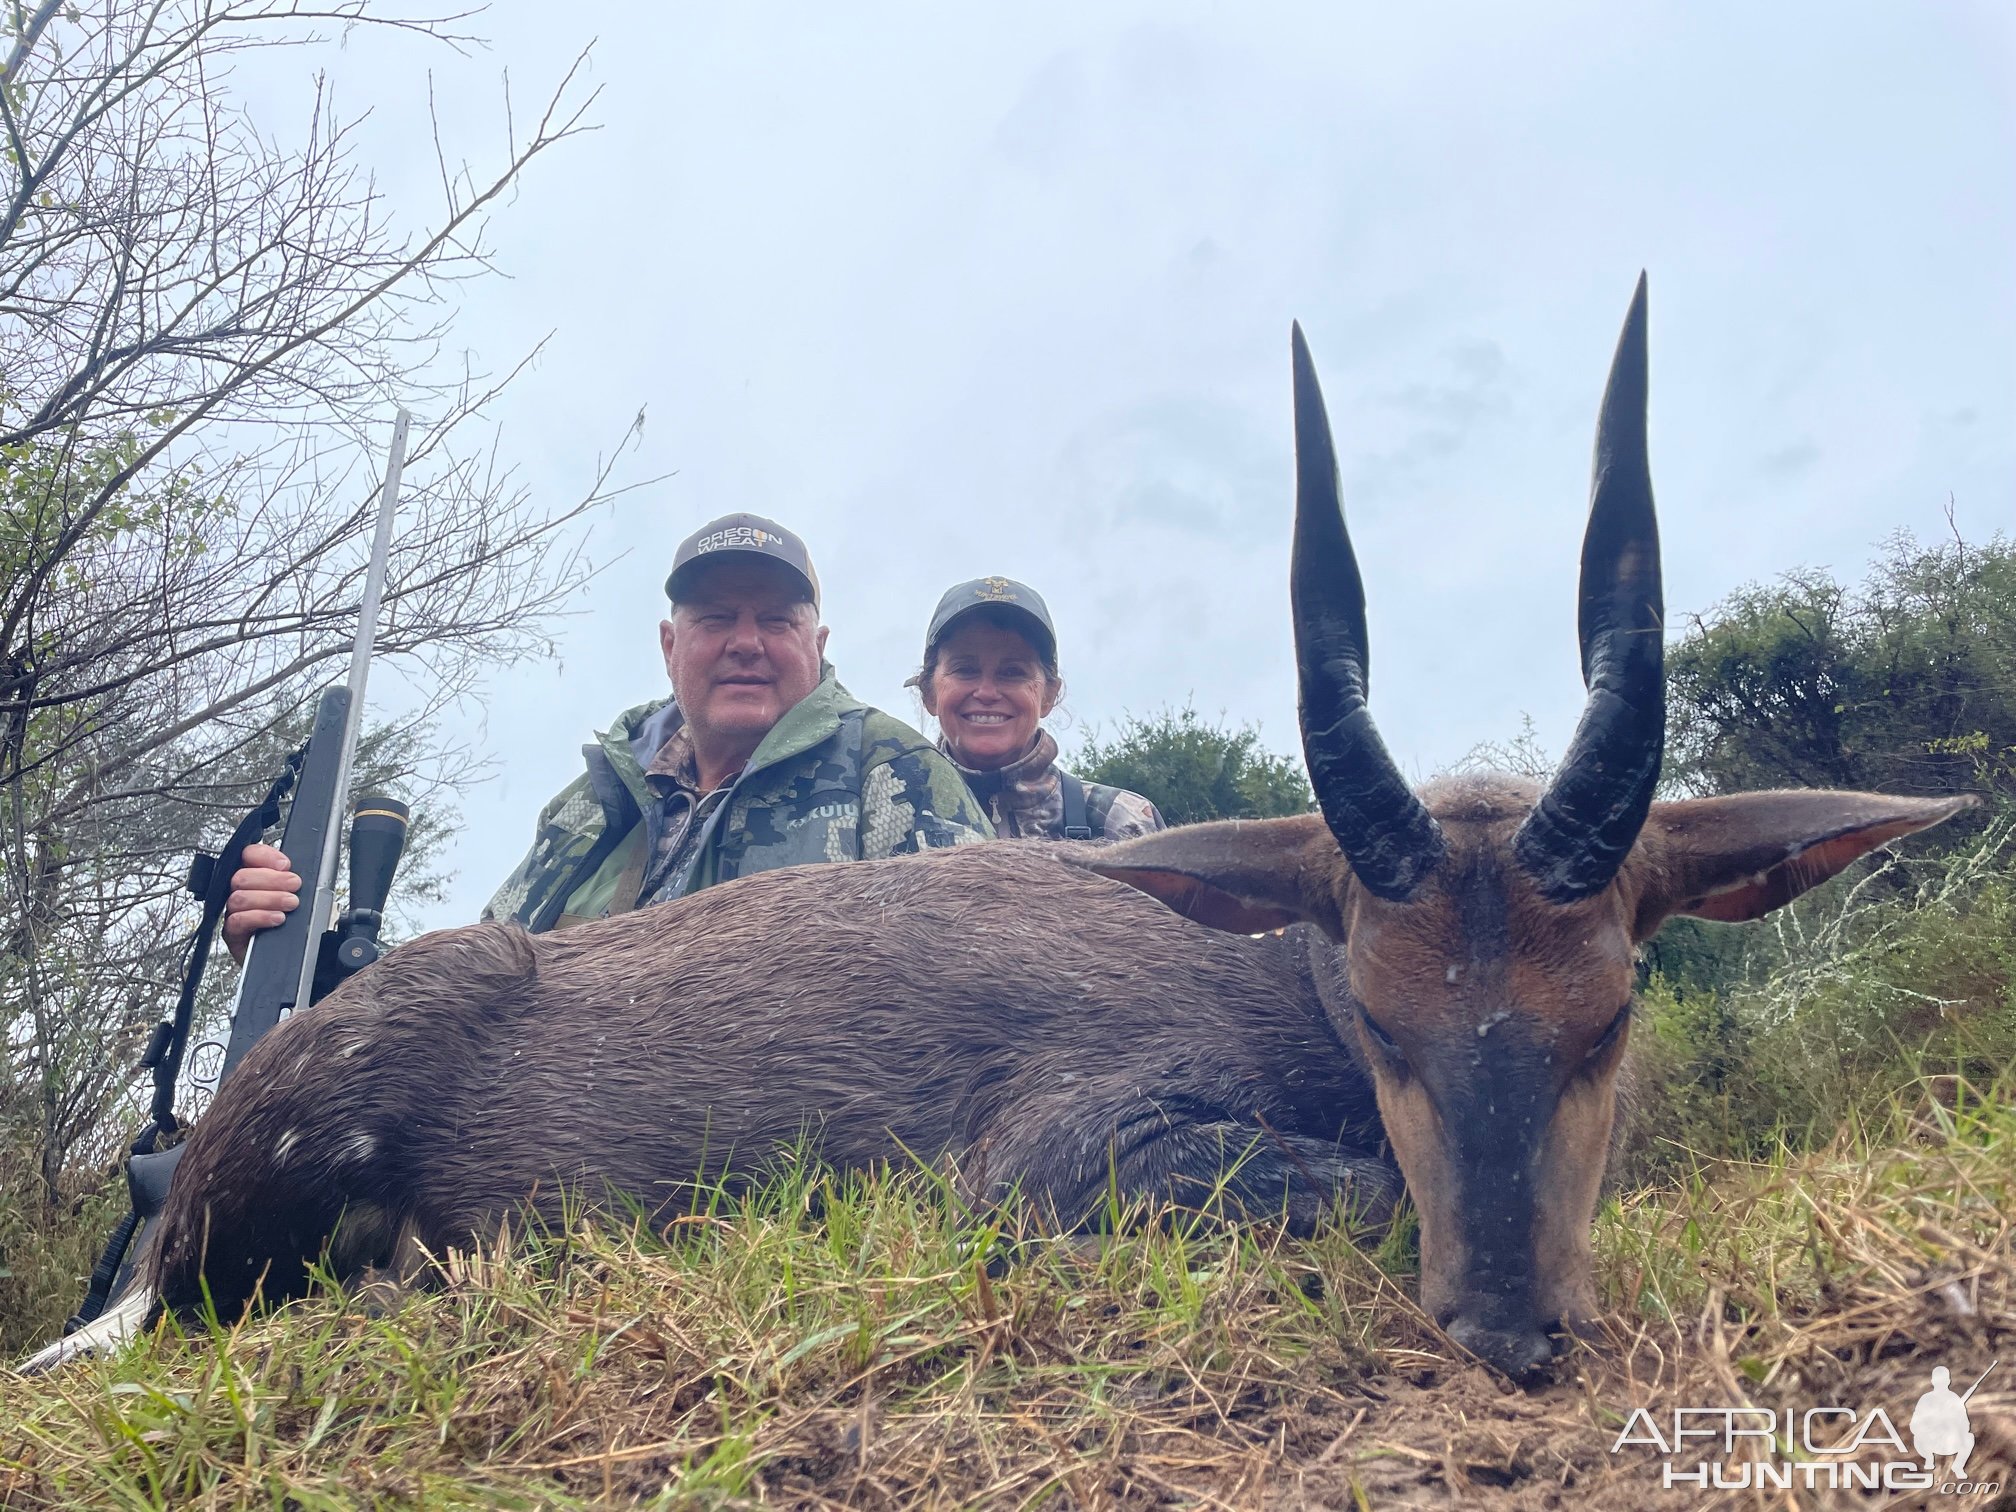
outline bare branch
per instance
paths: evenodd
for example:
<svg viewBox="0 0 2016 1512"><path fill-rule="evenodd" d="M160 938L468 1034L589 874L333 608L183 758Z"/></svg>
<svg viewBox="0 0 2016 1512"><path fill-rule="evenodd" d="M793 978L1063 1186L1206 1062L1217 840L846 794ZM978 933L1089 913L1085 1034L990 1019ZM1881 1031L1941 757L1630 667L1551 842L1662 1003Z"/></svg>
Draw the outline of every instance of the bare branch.
<svg viewBox="0 0 2016 1512"><path fill-rule="evenodd" d="M454 792L484 765L475 753L437 738L434 721L497 670L550 651L549 626L592 576L579 533L591 511L626 491L615 471L637 429L590 469L573 500L535 500L501 461L484 411L539 350L491 376L444 361L458 284L492 270L488 220L531 163L589 126L578 58L522 137L505 101L506 152L483 174L453 163L435 127L443 204L411 234L395 226L319 78L302 102L304 129L291 147L261 133L227 94L231 61L246 49L313 41L320 26L376 25L459 49L458 14L393 13L394 0L81 0L23 13L0 86L0 596L0 1122L28 1117L49 1194L71 1155L104 1152L103 1119L129 1089L132 1050L174 977L191 918L181 881L189 851L249 806L311 717L314 696L354 637L386 416L395 401L420 413L384 597L378 656L410 705L359 748L371 778L431 798L416 814L413 886L427 888L426 844L454 820Z"/></svg>

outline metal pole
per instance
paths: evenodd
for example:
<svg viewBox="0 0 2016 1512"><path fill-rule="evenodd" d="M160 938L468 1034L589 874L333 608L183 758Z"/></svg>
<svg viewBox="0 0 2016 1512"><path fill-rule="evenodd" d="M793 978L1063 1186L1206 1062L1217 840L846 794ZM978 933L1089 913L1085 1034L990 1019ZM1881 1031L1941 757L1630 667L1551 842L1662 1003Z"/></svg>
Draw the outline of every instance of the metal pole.
<svg viewBox="0 0 2016 1512"><path fill-rule="evenodd" d="M410 422L409 412L398 409L383 484L348 681L350 704L340 749L337 786L337 809L329 826L318 862L317 902L332 902L339 847L344 830L342 807L347 792L363 712L365 686L373 650ZM317 920L310 932L311 947L304 954L295 1002L298 1008L308 1006L318 957L320 932L329 925Z"/></svg>

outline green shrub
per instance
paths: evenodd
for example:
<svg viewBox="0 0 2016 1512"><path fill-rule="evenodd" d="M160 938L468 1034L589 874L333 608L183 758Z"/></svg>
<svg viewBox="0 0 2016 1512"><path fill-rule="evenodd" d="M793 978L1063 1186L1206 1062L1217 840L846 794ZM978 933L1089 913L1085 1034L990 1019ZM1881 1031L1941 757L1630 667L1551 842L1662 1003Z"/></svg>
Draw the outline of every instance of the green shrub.
<svg viewBox="0 0 2016 1512"><path fill-rule="evenodd" d="M1763 934L1742 957L1743 970L1715 990L1655 971L1641 995L1634 1118L1625 1165L1626 1176L1648 1177L1691 1155L1749 1158L1821 1146L1847 1123L1870 1115L1912 1081L1953 1074L1985 1086L2016 1060L2016 814L1997 817L1970 848L1937 862L1915 862L1908 883L1881 869L1837 884L1748 929Z"/></svg>

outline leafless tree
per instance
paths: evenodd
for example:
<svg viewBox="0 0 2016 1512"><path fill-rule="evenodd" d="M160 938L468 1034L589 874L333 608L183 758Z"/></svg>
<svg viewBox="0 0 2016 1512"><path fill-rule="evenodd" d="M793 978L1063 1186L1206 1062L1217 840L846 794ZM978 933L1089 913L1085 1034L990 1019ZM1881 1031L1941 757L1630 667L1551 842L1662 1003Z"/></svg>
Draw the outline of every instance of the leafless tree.
<svg viewBox="0 0 2016 1512"><path fill-rule="evenodd" d="M581 497L556 508L536 505L473 430L502 381L442 368L457 284L489 269L485 218L534 158L581 130L592 97L570 72L528 131L512 126L505 159L484 175L441 158L441 202L423 230L399 230L318 83L291 144L261 134L229 93L233 68L254 48L298 46L328 27L389 27L423 44L459 45L455 15L392 14L370 0L103 0L90 4L14 5L0 102L0 853L0 1137L31 1143L44 1192L53 1199L72 1154L102 1154L104 1116L130 1083L133 1050L168 992L192 914L180 887L194 841L219 835L256 796L354 636L379 463L394 402L419 413L378 638L380 667L399 670L413 708L400 729L379 732L376 762L444 792L469 775L470 756L429 739L432 718L489 672L546 649L549 623L590 573L571 522L613 492L609 461L585 469Z"/></svg>

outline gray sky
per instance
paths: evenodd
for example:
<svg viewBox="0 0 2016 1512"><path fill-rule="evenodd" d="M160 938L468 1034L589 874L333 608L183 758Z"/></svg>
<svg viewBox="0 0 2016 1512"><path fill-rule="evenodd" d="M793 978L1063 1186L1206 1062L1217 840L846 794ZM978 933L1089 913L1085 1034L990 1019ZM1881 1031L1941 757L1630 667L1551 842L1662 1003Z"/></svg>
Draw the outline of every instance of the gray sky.
<svg viewBox="0 0 2016 1512"><path fill-rule="evenodd" d="M563 632L561 661L500 674L471 726L499 758L499 779L466 796L453 893L424 923L466 921L525 848L539 804L580 769L579 745L623 707L664 691L655 630L671 546L703 519L741 508L774 515L808 538L825 582L831 656L857 695L921 720L904 689L934 599L954 580L1000 571L1038 585L1058 618L1073 729L1185 699L1296 746L1285 580L1291 495L1288 323L1301 319L1323 375L1370 604L1376 717L1399 758L1423 774L1516 729L1523 711L1558 752L1580 708L1572 599L1595 405L1633 279L1651 273L1652 460L1675 620L1746 582L1807 564L1858 577L1874 543L1897 527L1936 535L1949 492L1971 536L2016 524L2016 11L2004 4L1827 4L821 7L504 4L473 23L494 45L469 57L355 36L322 54L343 111L374 111L360 139L395 209L418 220L439 196L423 135L430 68L451 155L494 161L504 68L522 118L592 35L599 130L536 165L491 232L504 279L470 287L455 332L479 363L501 369L551 330L549 351L498 406L503 454L555 502L576 495L641 403L650 420L629 476L677 473L602 517L592 554L617 560ZM287 110L288 80L260 80L261 109Z"/></svg>

